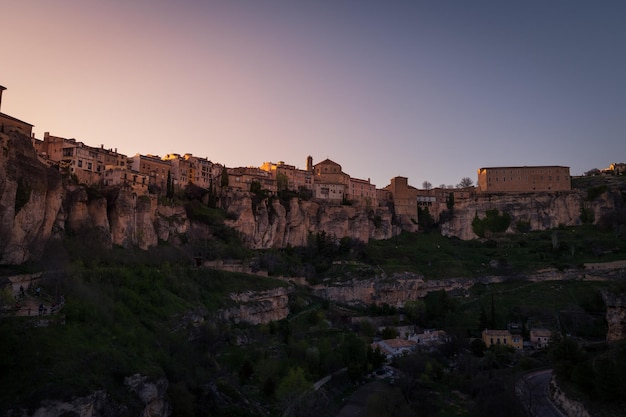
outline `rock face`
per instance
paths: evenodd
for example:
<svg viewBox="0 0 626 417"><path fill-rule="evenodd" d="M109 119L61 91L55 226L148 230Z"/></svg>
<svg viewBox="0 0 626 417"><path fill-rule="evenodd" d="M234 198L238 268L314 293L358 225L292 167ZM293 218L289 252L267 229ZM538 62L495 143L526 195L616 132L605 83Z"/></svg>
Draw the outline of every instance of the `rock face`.
<svg viewBox="0 0 626 417"><path fill-rule="evenodd" d="M585 408L583 404L577 401L568 398L564 391L560 389L556 381L555 377L553 377L550 383L549 389L551 397L554 403L562 410L563 410L568 417L590 417L589 412Z"/></svg>
<svg viewBox="0 0 626 417"><path fill-rule="evenodd" d="M453 236L465 240L473 239L479 237L472 231L472 221L477 214L479 218L484 218L487 210L495 209L509 214L512 218L510 231L513 231L518 221L529 222L531 230L542 230L559 227L560 225L571 226L581 225L580 215L583 208L592 210L597 221L606 213L613 212L623 204L618 192L607 191L591 202L585 201L586 195L580 191L574 190L569 192L513 194L509 193L493 194L478 194L473 198L455 202L454 213L451 220L441 225L442 234L446 236Z"/></svg>
<svg viewBox="0 0 626 417"><path fill-rule="evenodd" d="M246 245L253 249L265 249L274 247L305 246L310 233L324 233L338 238L347 237L367 242L371 239L388 239L400 232L392 226L392 213L386 208L368 209L360 206L339 206L321 202L291 199L286 208L277 199L270 202L265 200L255 205L248 194L238 192L231 194L225 201L229 202L223 207L234 220L226 222L231 226L243 234ZM377 216L381 219L377 227L373 220Z"/></svg>
<svg viewBox="0 0 626 417"><path fill-rule="evenodd" d="M63 215L59 216L62 211L63 191L61 176L55 171L50 170L38 162L33 148L28 138L16 133L7 135L0 132L0 264L20 264L32 258L40 258L48 239L64 230Z"/></svg>
<svg viewBox="0 0 626 417"><path fill-rule="evenodd" d="M59 238L68 233L90 239L97 239L105 247L116 245L124 247L136 246L144 250L158 245L160 241L179 246L190 237L186 234L192 233L194 238L212 238L211 231L205 225L190 222L182 205L160 205L155 196L138 196L130 190L117 188L98 191L64 182L59 172L40 163L34 151L29 137L14 132L0 135L0 145L3 150L0 156L0 264L17 264L40 259L50 238ZM229 213L228 224L241 233L245 244L254 249L306 245L309 235L323 232L336 238L351 237L366 242L370 239L389 239L401 230L392 224L393 215L388 208L372 208L357 206L335 206L323 203L293 199L284 205L278 200L254 201L249 193L230 192L220 197L221 207Z"/></svg>
<svg viewBox="0 0 626 417"><path fill-rule="evenodd" d="M603 298L607 308L606 317L608 326L607 337L607 342L617 341L626 339L626 294L613 294L609 292L603 292Z"/></svg>
<svg viewBox="0 0 626 417"><path fill-rule="evenodd" d="M138 415L142 417L169 417L172 412L172 407L166 395L168 381L164 378L152 378L137 374L125 378L124 383L128 390L132 394L128 403L121 404L112 399L104 390L95 391L84 397L75 397L68 401L44 401L31 415L25 410L11 410L8 415L16 417L55 417L68 416L91 417L129 417Z"/></svg>
<svg viewBox="0 0 626 417"><path fill-rule="evenodd" d="M291 288L282 287L276 289L258 292L249 291L244 293L234 293L230 295L231 300L237 304L233 307L222 310L221 315L222 319L235 322L235 323L244 322L255 325L285 319L289 313L289 296L293 289Z"/></svg>

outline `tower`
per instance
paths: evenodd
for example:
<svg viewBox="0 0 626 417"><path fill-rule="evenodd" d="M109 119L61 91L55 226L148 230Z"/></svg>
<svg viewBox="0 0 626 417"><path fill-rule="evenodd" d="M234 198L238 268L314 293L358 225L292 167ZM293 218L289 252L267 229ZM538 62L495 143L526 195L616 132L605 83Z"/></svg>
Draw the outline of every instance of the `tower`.
<svg viewBox="0 0 626 417"><path fill-rule="evenodd" d="M308 172L312 172L313 170L313 160L312 156L308 156L307 159L306 165L306 169Z"/></svg>

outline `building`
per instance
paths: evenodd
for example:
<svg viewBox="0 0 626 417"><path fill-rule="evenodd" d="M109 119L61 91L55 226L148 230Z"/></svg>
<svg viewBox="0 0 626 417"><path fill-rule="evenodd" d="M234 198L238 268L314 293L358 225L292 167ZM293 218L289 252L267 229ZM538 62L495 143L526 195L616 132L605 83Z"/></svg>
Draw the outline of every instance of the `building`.
<svg viewBox="0 0 626 417"><path fill-rule="evenodd" d="M432 346L440 344L446 341L447 336L444 330L426 329L422 333L410 335L408 339L417 343L418 346Z"/></svg>
<svg viewBox="0 0 626 417"><path fill-rule="evenodd" d="M167 191L167 185L168 175L171 175L171 165L170 161L163 161L160 157L152 155L146 155L136 154L135 156L128 158L128 168L133 171L146 175L149 180L149 186L158 186L162 195Z"/></svg>
<svg viewBox="0 0 626 417"><path fill-rule="evenodd" d="M405 216L416 221L418 217L417 208L417 198L418 192L416 188L408 184L408 178L399 176L398 176L391 179L390 184L382 189L384 196L382 202L393 202L395 213L398 216Z"/></svg>
<svg viewBox="0 0 626 417"><path fill-rule="evenodd" d="M482 333L482 339L486 346L489 347L497 345L511 346L517 349L523 349L523 339L521 335L515 335L511 334L508 330L493 330L485 329Z"/></svg>
<svg viewBox="0 0 626 417"><path fill-rule="evenodd" d="M371 346L374 351L377 347L385 355L388 360L394 357L409 353L414 350L417 346L417 342L410 340L403 339L399 338L393 339L387 339L376 342L374 342Z"/></svg>
<svg viewBox="0 0 626 417"><path fill-rule="evenodd" d="M349 175L343 172L341 165L329 159L327 159L317 164L313 165L312 170L314 175L313 182L313 190L314 198L339 203L347 199L347 191L350 181Z"/></svg>
<svg viewBox="0 0 626 417"><path fill-rule="evenodd" d="M25 135L32 136L32 131L33 125L6 114L0 112L0 132L7 133L12 130L16 130ZM2 97L2 92L7 89L0 85L0 109L1 111Z"/></svg>
<svg viewBox="0 0 626 417"><path fill-rule="evenodd" d="M276 180L279 187L284 186L286 190L297 191L304 189L312 191L313 189L313 172L310 170L301 170L292 165L285 164L282 160L277 163L269 162L264 162L260 169L271 173ZM280 178L281 176L286 180L286 184L281 184Z"/></svg>
<svg viewBox="0 0 626 417"><path fill-rule="evenodd" d="M266 190L272 193L276 193L277 189L277 184L271 173L255 167L239 167L235 168L227 168L229 183L229 188L236 189L242 191L250 191L253 182L257 182L261 185L261 189Z"/></svg>
<svg viewBox="0 0 626 417"><path fill-rule="evenodd" d="M127 170L126 167L107 165L105 168L103 175L103 186L111 186L128 187L135 193L138 195L146 195L148 192L148 176L136 172Z"/></svg>
<svg viewBox="0 0 626 417"><path fill-rule="evenodd" d="M51 135L49 132L45 132L43 141L32 137L32 143L40 161L48 165L57 167L62 171L64 170L70 174L75 175L79 182L91 185L99 183L103 179L102 175L107 166L126 168L127 160L127 156L117 152L117 149L105 149L103 144L98 148L91 147L73 139L68 139Z"/></svg>
<svg viewBox="0 0 626 417"><path fill-rule="evenodd" d="M480 168L478 171L478 188L480 192L546 192L567 191L571 190L571 180L569 167L561 166L524 166L520 167L496 167Z"/></svg>
<svg viewBox="0 0 626 417"><path fill-rule="evenodd" d="M541 328L532 328L529 333L531 345L536 349L542 349L547 347L549 343L552 333L550 330Z"/></svg>

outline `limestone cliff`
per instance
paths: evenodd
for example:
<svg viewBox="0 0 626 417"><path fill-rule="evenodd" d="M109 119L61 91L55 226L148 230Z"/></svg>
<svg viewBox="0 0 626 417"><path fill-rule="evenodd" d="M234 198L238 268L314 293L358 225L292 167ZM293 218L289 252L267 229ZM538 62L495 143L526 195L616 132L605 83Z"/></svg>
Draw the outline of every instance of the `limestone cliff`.
<svg viewBox="0 0 626 417"><path fill-rule="evenodd" d="M63 191L61 176L55 171L48 169L37 160L34 150L28 138L14 132L9 135L0 132L0 264L18 264L41 257L46 243L52 236L61 234L64 228L62 211Z"/></svg>
<svg viewBox="0 0 626 417"><path fill-rule="evenodd" d="M606 318L608 326L607 335L607 341L610 342L622 340L626 339L626 294L613 294L609 292L603 292L603 298L607 309L606 314Z"/></svg>
<svg viewBox="0 0 626 417"><path fill-rule="evenodd" d="M246 193L234 193L227 199L228 203L224 208L232 219L226 223L243 234L245 244L252 249L265 249L274 247L305 246L310 233L324 233L338 238L349 237L366 242L372 239L389 239L396 233L392 224L392 213L386 208L369 209L359 206L341 206L315 201L303 201L296 198L290 200L286 208L277 200L264 200L254 205L252 198ZM377 215L380 221L376 226L373 220Z"/></svg>
<svg viewBox="0 0 626 417"><path fill-rule="evenodd" d="M190 221L182 204L161 205L155 196L138 195L126 188L95 189L63 180L59 172L42 164L37 158L29 137L13 132L0 135L0 141L3 151L0 156L0 264L20 264L27 261L40 259L50 238L61 237L66 233L88 239L95 239L106 248L115 245L123 247L136 246L144 250L164 242L177 246L191 238L210 239L212 235L210 228L200 223ZM401 230L392 224L393 214L386 208L337 205L294 199L282 204L278 199L255 201L250 193L230 192L220 197L220 205L229 215L228 225L239 231L245 244L254 249L306 245L309 235L321 232L340 238L348 236L366 242L370 239L388 239Z"/></svg>
<svg viewBox="0 0 626 417"><path fill-rule="evenodd" d="M230 321L237 323L243 322L255 325L285 319L289 314L289 295L293 292L293 288L282 287L271 290L256 292L249 291L244 293L234 293L230 295L231 300L235 302L235 306L221 310L221 318Z"/></svg>
<svg viewBox="0 0 626 417"><path fill-rule="evenodd" d="M147 417L169 417L172 413L172 407L166 395L168 384L167 378L160 378L156 379L137 374L124 379L125 388L128 392L128 398L123 404L103 390L95 391L85 397L75 397L67 401L55 400L46 400L32 410L10 410L8 415L19 417L55 417L68 416L91 417L99 416L104 417L136 416Z"/></svg>
<svg viewBox="0 0 626 417"><path fill-rule="evenodd" d="M492 194L477 194L472 198L455 202L452 219L440 225L443 236L456 237L465 240L477 238L472 229L472 221L477 214L479 218L484 218L487 210L495 209L509 214L512 220L509 231L514 231L515 226L518 221L529 222L531 230L544 230L559 227L560 225L571 226L581 225L580 215L583 208L592 209L596 221L601 218L603 214L614 211L623 203L619 192L607 191L597 198L590 202L585 200L586 195L581 191L574 190L569 192L546 193L534 193L514 194L510 193Z"/></svg>

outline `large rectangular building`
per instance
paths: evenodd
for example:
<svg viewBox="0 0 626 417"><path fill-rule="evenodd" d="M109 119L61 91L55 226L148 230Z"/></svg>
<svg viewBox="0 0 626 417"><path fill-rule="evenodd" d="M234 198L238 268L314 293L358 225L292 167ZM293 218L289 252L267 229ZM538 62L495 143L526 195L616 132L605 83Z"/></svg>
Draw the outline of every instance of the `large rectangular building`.
<svg viewBox="0 0 626 417"><path fill-rule="evenodd" d="M570 171L569 167L561 166L522 166L520 167L492 167L480 168L478 171L478 187L480 192L544 192L567 191L571 190L571 184Z"/></svg>

